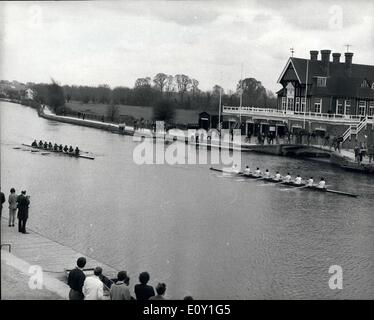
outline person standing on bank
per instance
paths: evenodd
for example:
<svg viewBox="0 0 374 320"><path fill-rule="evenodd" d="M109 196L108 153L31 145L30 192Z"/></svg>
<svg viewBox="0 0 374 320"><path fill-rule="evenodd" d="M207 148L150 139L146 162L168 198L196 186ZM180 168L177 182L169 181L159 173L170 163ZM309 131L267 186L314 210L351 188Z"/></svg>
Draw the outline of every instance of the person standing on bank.
<svg viewBox="0 0 374 320"><path fill-rule="evenodd" d="M129 279L127 275L126 271L120 271L117 276L117 282L116 282L111 286L110 291L110 299L113 300L131 300L131 296L128 285Z"/></svg>
<svg viewBox="0 0 374 320"><path fill-rule="evenodd" d="M26 223L28 218L29 212L28 214L30 201L28 196L26 196L26 192L24 189L19 196L17 197L18 217L17 215L18 221L18 231L22 233L27 234L26 229Z"/></svg>
<svg viewBox="0 0 374 320"><path fill-rule="evenodd" d="M82 289L85 281L86 276L85 275L83 271L83 269L86 264L86 260L84 257L80 257L77 261L77 267L69 272L68 279L68 284L70 288L69 296L69 300L84 300L84 297Z"/></svg>
<svg viewBox="0 0 374 320"><path fill-rule="evenodd" d="M0 189L0 203L1 201L0 210L0 218L2 215L2 210L3 204L5 201L5 196L3 192L1 192L1 186Z"/></svg>
<svg viewBox="0 0 374 320"><path fill-rule="evenodd" d="M92 276L86 277L83 286L82 291L84 295L84 300L102 300L103 298L103 292L104 288L103 283L100 279L100 277L102 274L102 268L97 266L94 270L94 275Z"/></svg>
<svg viewBox="0 0 374 320"><path fill-rule="evenodd" d="M17 209L17 195L14 188L11 188L10 190L10 194L8 198L9 208L9 227L14 227L16 211Z"/></svg>

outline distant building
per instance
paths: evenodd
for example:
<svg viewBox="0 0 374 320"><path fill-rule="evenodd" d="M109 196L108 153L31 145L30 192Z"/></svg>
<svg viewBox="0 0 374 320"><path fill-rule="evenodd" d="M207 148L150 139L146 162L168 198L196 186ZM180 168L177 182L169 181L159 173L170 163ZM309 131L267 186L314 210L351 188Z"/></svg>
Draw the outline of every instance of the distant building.
<svg viewBox="0 0 374 320"><path fill-rule="evenodd" d="M247 106L241 108L232 106L223 106L223 112L226 121L230 122L230 127L239 127L238 120L244 123L245 133L250 131L255 134L271 130L281 134L286 131L295 132L304 129L308 132L323 136L327 133L334 136L343 136L345 141L353 135L358 135L361 130L374 125L374 65L352 64L353 53L346 51L344 63L340 61L341 53L333 53L331 62L331 50L321 50L321 59L318 58L319 51L310 51L310 59L291 57L289 58L278 79L278 83L282 85L282 89L277 92L277 109L258 108Z"/></svg>
<svg viewBox="0 0 374 320"><path fill-rule="evenodd" d="M321 59L318 60L318 51L310 51L310 59L305 59L290 57L277 82L284 87L277 93L278 99L278 109L283 111L308 112L319 114L323 113L341 115L347 115L374 116L374 66L358 64L352 63L353 53L349 52L345 52L345 62L340 62L341 53L332 53L332 61L330 61L331 50L321 50Z"/></svg>

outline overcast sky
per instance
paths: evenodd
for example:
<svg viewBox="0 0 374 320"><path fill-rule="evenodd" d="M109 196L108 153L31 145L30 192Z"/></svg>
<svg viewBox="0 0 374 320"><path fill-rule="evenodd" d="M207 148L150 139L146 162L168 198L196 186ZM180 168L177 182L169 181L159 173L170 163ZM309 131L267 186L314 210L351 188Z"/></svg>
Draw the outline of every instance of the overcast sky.
<svg viewBox="0 0 374 320"><path fill-rule="evenodd" d="M352 45L350 51L354 52L353 63L374 64L374 6L371 0L363 1L302 1L298 0L280 1L150 1L38 2L0 2L0 79L39 82L48 82L52 77L62 84L90 85L107 84L111 86L133 86L138 77L153 76L159 72L175 75L182 73L198 80L202 90L211 89L214 84L222 85L226 89L234 89L243 69L243 77L254 77L262 82L266 88L275 91L280 88L276 81L290 55L290 47L294 48L296 57L309 57L309 50L330 49L334 52L344 52L347 43Z"/></svg>

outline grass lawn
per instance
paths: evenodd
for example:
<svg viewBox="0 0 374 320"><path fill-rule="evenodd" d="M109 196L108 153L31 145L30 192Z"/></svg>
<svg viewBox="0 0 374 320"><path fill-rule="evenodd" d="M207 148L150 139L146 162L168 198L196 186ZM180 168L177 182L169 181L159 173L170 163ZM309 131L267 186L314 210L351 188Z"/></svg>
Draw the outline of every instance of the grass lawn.
<svg viewBox="0 0 374 320"><path fill-rule="evenodd" d="M81 102L77 101L71 101L67 103L66 102L66 106L77 112L83 112L91 114L100 115L107 115L107 104L97 104L89 103L85 104ZM137 119L143 118L146 120L152 120L152 107L133 106L127 105L117 105L119 109L119 115L125 115L132 116ZM201 111L196 110L176 109L176 115L175 122L184 124L191 123L198 123L198 115Z"/></svg>

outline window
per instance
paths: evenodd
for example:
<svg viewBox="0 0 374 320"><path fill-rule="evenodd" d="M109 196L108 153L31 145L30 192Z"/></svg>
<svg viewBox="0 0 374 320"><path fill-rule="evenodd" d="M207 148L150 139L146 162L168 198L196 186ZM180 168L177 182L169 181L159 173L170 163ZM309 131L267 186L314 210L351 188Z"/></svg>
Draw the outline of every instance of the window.
<svg viewBox="0 0 374 320"><path fill-rule="evenodd" d="M282 110L286 110L286 97L282 97Z"/></svg>
<svg viewBox="0 0 374 320"><path fill-rule="evenodd" d="M351 101L349 100L345 100L345 113L346 115L350 115L351 113Z"/></svg>
<svg viewBox="0 0 374 320"><path fill-rule="evenodd" d="M321 113L322 105L322 99L320 98L315 98L314 109L315 113Z"/></svg>
<svg viewBox="0 0 374 320"><path fill-rule="evenodd" d="M300 108L300 98L298 97L296 97L295 106L295 111L300 112L301 111Z"/></svg>
<svg viewBox="0 0 374 320"><path fill-rule="evenodd" d="M344 114L343 101L339 99L337 99L336 102L336 114Z"/></svg>
<svg viewBox="0 0 374 320"><path fill-rule="evenodd" d="M293 111L294 109L293 110L294 106L294 99L292 98L287 98L287 110L289 111Z"/></svg>
<svg viewBox="0 0 374 320"><path fill-rule="evenodd" d="M369 103L369 107L368 114L370 116L374 116L374 101L370 101Z"/></svg>
<svg viewBox="0 0 374 320"><path fill-rule="evenodd" d="M327 79L326 77L317 77L317 87L326 87Z"/></svg>
<svg viewBox="0 0 374 320"><path fill-rule="evenodd" d="M358 114L364 116L365 116L366 112L366 101L361 101L363 100L359 101L359 107Z"/></svg>
<svg viewBox="0 0 374 320"><path fill-rule="evenodd" d="M305 98L301 98L301 108L302 112L306 112L306 99Z"/></svg>
<svg viewBox="0 0 374 320"><path fill-rule="evenodd" d="M364 82L361 83L361 87L364 88L368 88L369 86L369 85L366 79L362 81Z"/></svg>

